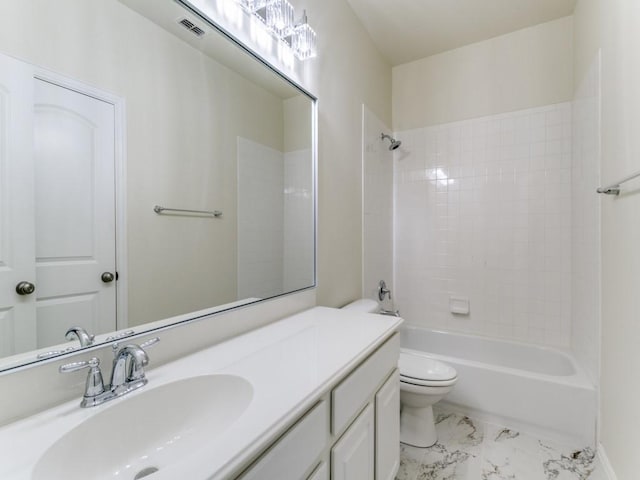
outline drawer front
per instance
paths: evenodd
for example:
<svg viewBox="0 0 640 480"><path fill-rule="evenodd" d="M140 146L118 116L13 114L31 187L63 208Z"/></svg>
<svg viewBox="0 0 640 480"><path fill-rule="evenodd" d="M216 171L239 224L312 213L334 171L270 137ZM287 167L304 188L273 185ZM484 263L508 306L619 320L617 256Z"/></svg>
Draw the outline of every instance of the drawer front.
<svg viewBox="0 0 640 480"><path fill-rule="evenodd" d="M362 408L369 398L380 384L397 365L400 348L399 334L395 334L377 350L359 367L353 372L339 385L332 392L332 418L331 431L335 435L340 433Z"/></svg>
<svg viewBox="0 0 640 480"><path fill-rule="evenodd" d="M328 441L328 433L329 407L328 402L322 401L307 414L282 437L275 443L273 447L256 462L245 474L239 477L243 480L263 480L267 479L290 480L300 480L314 465L323 451Z"/></svg>

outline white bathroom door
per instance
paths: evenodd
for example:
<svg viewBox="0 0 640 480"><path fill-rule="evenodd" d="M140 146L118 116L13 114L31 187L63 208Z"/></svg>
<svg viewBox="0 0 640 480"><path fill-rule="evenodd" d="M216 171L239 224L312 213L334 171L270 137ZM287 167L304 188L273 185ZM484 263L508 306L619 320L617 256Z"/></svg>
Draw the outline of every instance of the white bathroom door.
<svg viewBox="0 0 640 480"><path fill-rule="evenodd" d="M34 256L34 226L33 219L34 203L33 196L32 123L33 91L32 72L29 65L0 54L0 356L10 355L35 348L35 303L32 295L19 295L16 291L16 285L20 282L36 283Z"/></svg>
<svg viewBox="0 0 640 480"><path fill-rule="evenodd" d="M34 97L35 223L35 255L37 286L36 294L37 342L39 347L63 342L66 329L73 325L82 326L92 333L102 333L116 330L116 280L108 281L109 275L116 276L115 159L115 112L114 105L84 94L35 78Z"/></svg>

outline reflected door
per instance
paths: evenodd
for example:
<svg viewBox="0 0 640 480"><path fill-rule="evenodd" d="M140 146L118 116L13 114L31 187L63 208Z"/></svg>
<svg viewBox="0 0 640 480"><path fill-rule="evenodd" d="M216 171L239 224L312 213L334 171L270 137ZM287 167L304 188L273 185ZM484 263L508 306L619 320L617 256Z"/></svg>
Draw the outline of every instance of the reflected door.
<svg viewBox="0 0 640 480"><path fill-rule="evenodd" d="M31 70L26 64L5 56L0 56L0 355L5 356L36 348L34 295L19 295L15 287L21 282L36 283L34 233L33 167L32 154L33 83Z"/></svg>
<svg viewBox="0 0 640 480"><path fill-rule="evenodd" d="M41 347L60 343L67 328L72 325L79 325L96 334L116 330L115 173L114 153L115 133L114 105L36 78L34 89L34 130L35 194L35 256L37 287L36 296L37 346Z"/></svg>

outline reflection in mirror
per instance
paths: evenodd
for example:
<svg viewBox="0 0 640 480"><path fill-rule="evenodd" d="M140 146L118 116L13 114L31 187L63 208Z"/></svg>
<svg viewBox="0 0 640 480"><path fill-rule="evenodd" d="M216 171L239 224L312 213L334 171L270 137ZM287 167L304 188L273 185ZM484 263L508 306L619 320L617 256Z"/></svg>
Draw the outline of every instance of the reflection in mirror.
<svg viewBox="0 0 640 480"><path fill-rule="evenodd" d="M314 99L246 53L171 0L58 0L13 0L0 4L0 357L0 370L79 348L79 340L66 341L65 332L74 325L96 335L96 344L117 336L128 335L313 286L314 282L314 174L313 129ZM206 32L198 38L178 22L185 18Z"/></svg>

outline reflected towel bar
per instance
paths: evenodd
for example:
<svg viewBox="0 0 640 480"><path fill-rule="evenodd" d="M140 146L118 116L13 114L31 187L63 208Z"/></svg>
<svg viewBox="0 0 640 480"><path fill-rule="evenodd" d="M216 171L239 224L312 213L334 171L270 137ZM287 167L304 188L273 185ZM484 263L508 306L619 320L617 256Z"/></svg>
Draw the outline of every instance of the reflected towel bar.
<svg viewBox="0 0 640 480"><path fill-rule="evenodd" d="M183 209L179 209L163 207L156 204L153 208L154 212L158 214L162 214L164 212L169 212L188 213L204 215L213 217L218 218L222 216L223 212L218 210L212 211L197 210Z"/></svg>
<svg viewBox="0 0 640 480"><path fill-rule="evenodd" d="M606 187L601 187L597 188L597 193L611 195L619 195L620 191L620 185L637 177L640 177L640 170L634 173L617 182Z"/></svg>

